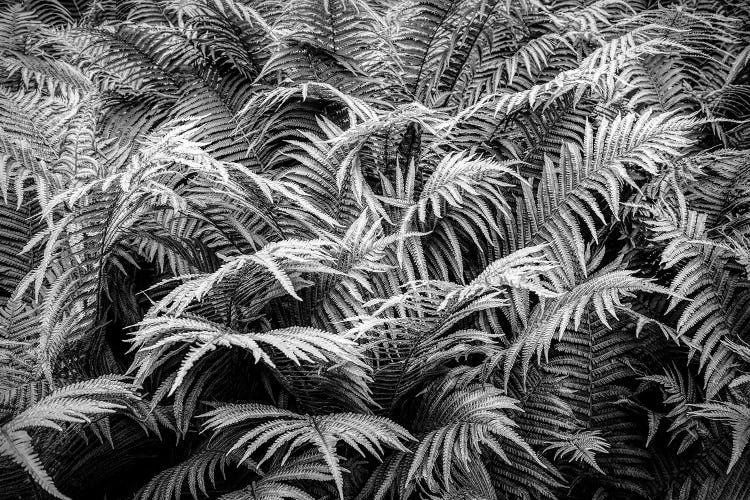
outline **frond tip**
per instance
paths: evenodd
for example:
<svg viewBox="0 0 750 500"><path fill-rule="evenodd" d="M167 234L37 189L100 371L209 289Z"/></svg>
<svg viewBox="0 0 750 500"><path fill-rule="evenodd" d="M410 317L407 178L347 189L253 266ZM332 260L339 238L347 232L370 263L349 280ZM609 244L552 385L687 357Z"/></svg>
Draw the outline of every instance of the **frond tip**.
<svg viewBox="0 0 750 500"><path fill-rule="evenodd" d="M607 453L610 446L608 442L602 437L600 431L596 430L594 431L580 431L567 435L561 435L561 440L550 444L545 450L555 450L555 459L562 458L566 458L572 461L586 462L603 475L604 472L597 463L596 458L596 453Z"/></svg>

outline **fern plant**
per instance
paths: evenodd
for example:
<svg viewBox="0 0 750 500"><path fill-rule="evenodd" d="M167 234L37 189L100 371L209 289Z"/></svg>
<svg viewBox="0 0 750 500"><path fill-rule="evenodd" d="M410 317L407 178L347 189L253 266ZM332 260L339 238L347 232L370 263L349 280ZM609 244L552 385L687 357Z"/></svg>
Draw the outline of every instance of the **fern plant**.
<svg viewBox="0 0 750 500"><path fill-rule="evenodd" d="M749 11L741 0L323 0L13 0L0 6L0 481L2 498L353 500L474 499L745 500L750 497L750 230L750 144Z"/></svg>

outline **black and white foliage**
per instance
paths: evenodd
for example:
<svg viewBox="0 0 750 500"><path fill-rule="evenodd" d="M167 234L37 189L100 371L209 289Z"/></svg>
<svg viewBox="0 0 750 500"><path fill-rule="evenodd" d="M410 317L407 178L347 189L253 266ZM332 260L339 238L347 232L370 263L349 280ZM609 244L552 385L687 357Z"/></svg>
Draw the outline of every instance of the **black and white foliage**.
<svg viewBox="0 0 750 500"><path fill-rule="evenodd" d="M750 488L750 11L744 0L8 0L0 8L0 498L150 499L377 500L385 499L748 500Z"/></svg>

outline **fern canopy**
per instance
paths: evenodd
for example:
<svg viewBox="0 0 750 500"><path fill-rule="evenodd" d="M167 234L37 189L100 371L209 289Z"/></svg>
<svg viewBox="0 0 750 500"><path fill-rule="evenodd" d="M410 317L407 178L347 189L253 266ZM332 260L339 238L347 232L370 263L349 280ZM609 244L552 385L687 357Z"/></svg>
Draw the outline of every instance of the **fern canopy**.
<svg viewBox="0 0 750 500"><path fill-rule="evenodd" d="M750 496L750 43L750 12L742 0L9 0L0 5L0 497L16 499L437 500L747 500Z"/></svg>

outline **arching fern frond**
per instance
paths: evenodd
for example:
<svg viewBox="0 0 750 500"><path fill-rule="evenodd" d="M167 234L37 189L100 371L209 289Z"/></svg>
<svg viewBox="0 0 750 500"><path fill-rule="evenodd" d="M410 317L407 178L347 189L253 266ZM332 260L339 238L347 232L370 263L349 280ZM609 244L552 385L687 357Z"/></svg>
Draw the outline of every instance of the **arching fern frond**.
<svg viewBox="0 0 750 500"><path fill-rule="evenodd" d="M142 381L173 356L181 357L180 365L169 393L174 393L181 384L187 373L209 352L220 347L237 347L249 352L256 363L262 362L272 368L276 367L273 359L277 354L269 355L264 349L272 348L296 364L305 363L352 365L347 369L353 380L363 383L366 378L364 363L354 348L354 343L347 338L311 328L297 327L273 330L259 333L234 331L196 316L183 315L179 317L163 316L145 319L139 326L133 340L137 354L133 368L137 370L136 380Z"/></svg>
<svg viewBox="0 0 750 500"><path fill-rule="evenodd" d="M428 488L437 488L439 476L446 482L455 473L454 469L470 475L471 463L480 460L481 450L485 448L507 461L503 442L509 442L535 457L535 453L517 433L516 425L506 412L517 410L516 401L502 394L500 390L488 387L474 386L461 390L453 390L452 381L442 381L431 388L435 393L431 400L424 403L417 415L414 424L414 429L419 440L413 451L414 455L409 458L410 465L406 478L407 492L412 489L408 486L425 479Z"/></svg>
<svg viewBox="0 0 750 500"><path fill-rule="evenodd" d="M523 373L527 371L531 359L535 352L540 361L543 353L546 359L555 335L561 340L567 330L571 325L573 330L578 330L585 315L591 313L591 307L603 325L609 327L609 317L618 319L618 310L627 313L628 309L622 302L623 298L634 297L636 292L644 292L659 293L671 295L671 291L646 279L634 276L633 271L613 269L609 266L601 269L568 291L550 299L544 299L532 311L526 327L513 342L506 355L504 366L506 385L516 360L521 356Z"/></svg>
<svg viewBox="0 0 750 500"><path fill-rule="evenodd" d="M710 403L710 402L697 405L697 409L692 412L693 415L697 416L725 422L732 426L732 453L727 470L727 474L731 471L740 459L750 439L750 407L746 404L739 404L727 402Z"/></svg>
<svg viewBox="0 0 750 500"><path fill-rule="evenodd" d="M301 300L296 290L308 284L302 277L303 273L338 274L331 266L333 259L330 250L334 244L330 241L322 240L285 240L275 243L270 243L255 253L229 258L215 273L189 276L187 281L170 292L153 307L149 314L154 316L162 312L179 316L192 304L210 294L215 294L211 303L223 314L233 302L251 304L254 310L260 310L271 298L286 294Z"/></svg>
<svg viewBox="0 0 750 500"><path fill-rule="evenodd" d="M44 490L58 498L67 499L55 486L50 476L44 469L37 454L32 445L28 431L33 428L47 428L59 431L63 430L62 425L73 423L90 423L93 418L126 410L143 419L146 415L144 409L132 386L116 378L103 377L66 386L55 391L2 425L0 437L0 452L4 455L8 456L25 469ZM156 430L155 422L145 424Z"/></svg>
<svg viewBox="0 0 750 500"><path fill-rule="evenodd" d="M551 444L547 449L555 451L555 459L561 458L565 458L572 462L575 461L587 463L600 473L604 473L597 463L596 458L596 453L607 453L609 446L608 442L601 436L601 432L597 430L595 431L581 431L565 436L561 436L562 440Z"/></svg>
<svg viewBox="0 0 750 500"><path fill-rule="evenodd" d="M241 462L263 447L268 447L266 454L257 462L260 466L282 447L287 447L287 456L302 447L311 447L324 460L335 482L339 496L343 500L343 476L336 447L341 440L355 451L364 456L368 453L377 457L383 454L383 446L406 452L404 444L412 439L411 435L404 429L386 418L362 414L344 413L321 415L300 415L290 411L256 403L224 405L204 415L207 419L205 429L235 440L231 450L245 450Z"/></svg>
<svg viewBox="0 0 750 500"><path fill-rule="evenodd" d="M603 120L596 133L590 125L586 127L582 152L570 145L562 148L559 168L548 159L535 194L530 183L523 185L523 198L517 202L515 213L517 227L508 227L509 239L518 248L530 244L549 243L546 250L549 260L560 262L567 272L554 274L562 287L567 288L573 286L575 272L586 276L584 233L581 223L596 241L599 226L620 217L620 195L624 183L636 184L630 172L656 173L659 164L668 161L691 143L686 134L691 126L692 120L667 114L655 115L647 112L640 116L633 114L618 117L611 122ZM610 215L606 215L599 200L604 200Z"/></svg>
<svg viewBox="0 0 750 500"><path fill-rule="evenodd" d="M222 495L219 499L225 500L314 500L314 497L294 484L301 482L308 481L329 482L332 477L326 464L314 453L290 459L281 465L277 465L259 479L244 488Z"/></svg>
<svg viewBox="0 0 750 500"><path fill-rule="evenodd" d="M399 261L403 261L405 235L412 231L419 232L439 223L443 217L449 217L450 223L464 228L473 241L479 241L479 234L488 235L493 231L499 233L500 229L495 222L495 218L506 213L509 207L502 189L512 186L509 182L516 174L510 167L514 162L497 162L474 157L461 153L445 155L427 180L416 198L405 212L400 222L399 232L402 238L398 251ZM453 256L456 262L461 262L460 251L453 240L451 246L457 254ZM404 200L399 199L392 202L399 207ZM410 169L409 175L414 176L414 170ZM413 179L409 179L409 185L413 185ZM410 193L404 193L407 200ZM385 203L389 203L389 199L383 199Z"/></svg>
<svg viewBox="0 0 750 500"><path fill-rule="evenodd" d="M145 485L140 489L135 498L139 500L180 500L186 487L194 499L198 500L199 494L208 495L208 484L215 485L216 470L223 472L227 464L232 462L232 457L228 456L223 450L218 450L207 448L195 452L187 459L157 474ZM209 483L207 484L206 477L208 477Z"/></svg>
<svg viewBox="0 0 750 500"><path fill-rule="evenodd" d="M662 207L655 207L651 209L652 215L648 223L652 241L663 247L661 261L667 269L674 268L679 269L672 281L672 288L676 294L691 298L692 302L681 312L677 327L677 335L692 334L691 341L701 349L700 365L705 371L705 382L709 399L730 382L730 376L733 370L733 353L720 341L730 338L731 333L743 327L744 321L741 313L748 299L736 300L742 296L737 294L741 285L728 267L731 254L727 252L727 248L708 239L705 233L706 215L690 210L675 210ZM670 308L676 307L676 299L671 299ZM732 320L733 316L741 320L737 324Z"/></svg>

